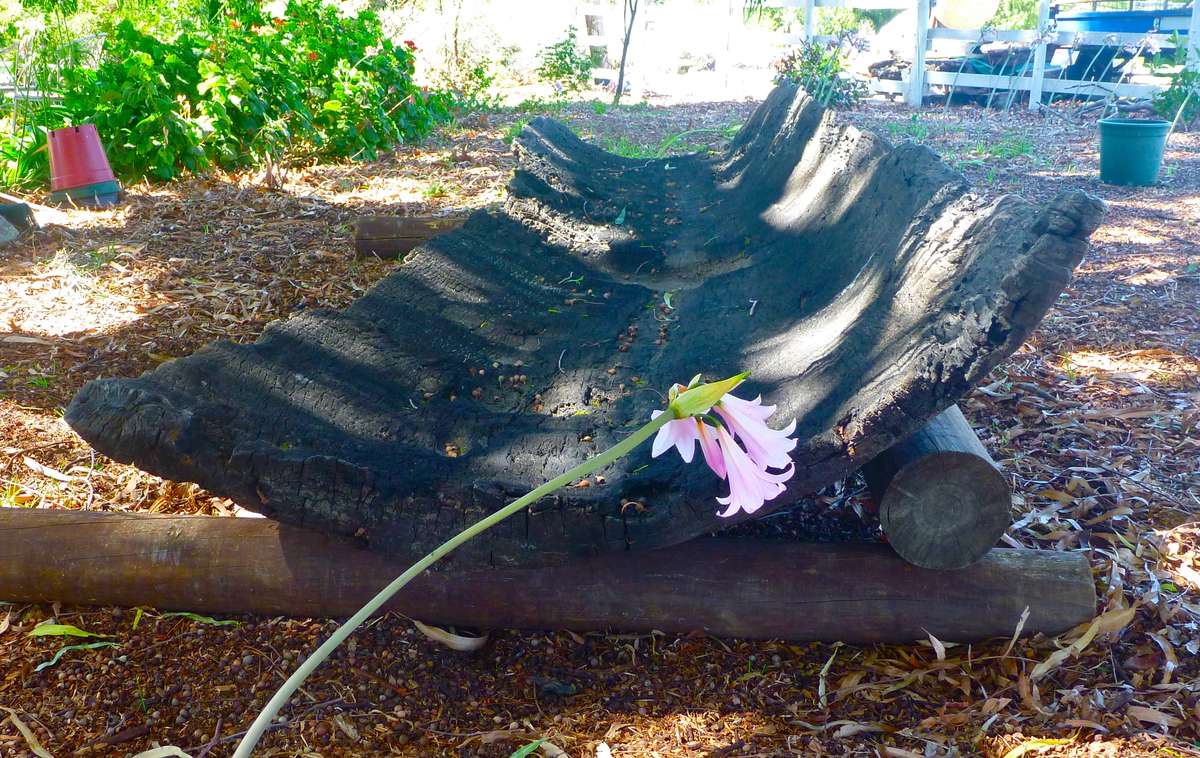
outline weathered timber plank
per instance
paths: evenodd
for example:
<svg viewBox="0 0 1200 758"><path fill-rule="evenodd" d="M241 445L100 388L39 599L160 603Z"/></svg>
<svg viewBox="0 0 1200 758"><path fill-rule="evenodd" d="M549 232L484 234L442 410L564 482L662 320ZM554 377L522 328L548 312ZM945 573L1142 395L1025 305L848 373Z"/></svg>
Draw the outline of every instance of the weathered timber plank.
<svg viewBox="0 0 1200 758"><path fill-rule="evenodd" d="M864 467L863 473L880 509L881 525L896 553L917 566L937 569L960 568L981 559L997 542L1011 521L1011 491L1008 481L990 457L956 404L929 421L922 429L893 446Z"/></svg>
<svg viewBox="0 0 1200 758"><path fill-rule="evenodd" d="M430 623L509 628L689 632L749 638L823 639L862 643L916 640L930 632L944 640L970 640L1011 634L1025 606L1031 610L1024 632L1058 633L1092 617L1095 599L1090 570L1081 553L996 549L968 569L936 572L908 565L882 544L807 544L739 538L703 538L669 548L613 554L542 569L442 571L427 574L400 595L390 608ZM202 612L344 617L408 566L352 542L264 519L189 517L0 508L0 599L19 602L60 601L71 604L142 606Z"/></svg>
<svg viewBox="0 0 1200 758"><path fill-rule="evenodd" d="M409 252L437 235L459 228L466 222L466 217L422 217L371 216L359 218L355 224L355 253L358 258L372 257L395 259Z"/></svg>

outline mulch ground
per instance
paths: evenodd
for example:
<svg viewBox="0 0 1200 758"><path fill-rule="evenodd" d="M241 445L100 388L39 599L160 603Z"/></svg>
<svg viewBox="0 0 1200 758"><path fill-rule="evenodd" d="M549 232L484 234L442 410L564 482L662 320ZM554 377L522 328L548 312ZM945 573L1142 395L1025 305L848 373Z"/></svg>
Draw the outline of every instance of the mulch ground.
<svg viewBox="0 0 1200 758"><path fill-rule="evenodd" d="M770 756L783 755L988 756L1200 755L1200 628L1200 134L1175 136L1159 187L1121 188L1099 184L1094 126L968 107L913 111L879 102L843 116L894 139L915 139L938 151L985 195L1016 192L1039 202L1068 187L1104 197L1111 210L1076 278L1034 337L961 405L1015 485L1013 545L1085 552L1094 567L1100 622L1088 632L968 645L849 646L646 635L495 631L482 651L458 654L424 637L405 618L382 617L363 630L308 682L263 745L263 755L504 756L538 738L541 756ZM237 507L190 484L169 482L95 454L61 421L62 409L82 383L103 376L131 376L218 338L252 341L268 322L303 308L345 307L395 264L353 259L351 221L360 214L453 213L500 201L512 163L507 142L526 112L471 117L420 146L405 148L375 163L296 168L282 177L212 175L168 185L131 187L125 204L111 211L65 211L32 237L0 252L0 505L230 515ZM228 755L242 730L292 669L335 625L325 620L191 617L144 611L7 605L0 615L0 755L49 754L130 755L156 744L176 744L194 755ZM657 108L572 105L554 114L610 150L641 154L717 147L754 103L708 103ZM807 538L873 538L861 485L851 480L761 524L761 531ZM34 625L52 618L107 637L84 640L27 636ZM98 640L116 645L68 651L40 670L64 645Z"/></svg>

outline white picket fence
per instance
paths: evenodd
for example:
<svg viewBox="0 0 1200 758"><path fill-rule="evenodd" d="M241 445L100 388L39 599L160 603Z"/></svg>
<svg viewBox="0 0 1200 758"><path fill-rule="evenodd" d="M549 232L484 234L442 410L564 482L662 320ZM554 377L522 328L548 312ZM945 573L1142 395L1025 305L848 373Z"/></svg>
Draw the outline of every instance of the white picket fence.
<svg viewBox="0 0 1200 758"><path fill-rule="evenodd" d="M841 7L861 9L916 9L914 44L908 78L897 80L872 79L869 86L873 92L904 95L909 105L920 106L932 85L1025 91L1029 92L1029 108L1036 111L1041 107L1043 93L1069 94L1077 97L1148 97L1163 87L1159 84L1118 82L1067 79L1047 76L1047 51L1051 45L1078 47L1084 45L1111 47L1154 45L1163 50L1175 47L1172 35L1089 32L1060 32L1051 27L1050 0L1040 0L1038 30L998 30L931 28L931 0L775 0L771 5L804 9L804 34L799 38L810 39L816 7ZM1033 46L1033 61L1028 71L1020 74L982 74L944 71L926 71L926 55L931 39L984 42L993 41L1027 44ZM1186 37L1188 67L1200 69L1200 0L1194 0Z"/></svg>

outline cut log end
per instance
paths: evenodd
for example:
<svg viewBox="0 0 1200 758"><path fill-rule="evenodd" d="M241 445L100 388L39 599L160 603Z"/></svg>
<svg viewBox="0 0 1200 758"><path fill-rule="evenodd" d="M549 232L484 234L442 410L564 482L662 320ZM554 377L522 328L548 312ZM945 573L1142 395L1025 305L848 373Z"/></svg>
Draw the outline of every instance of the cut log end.
<svg viewBox="0 0 1200 758"><path fill-rule="evenodd" d="M973 454L956 451L943 451L920 459L899 470L880 501L881 526L891 545L901 557L917 566L935 569L951 569L964 567L978 560L996 545L1010 522L1011 494L1004 476L987 461Z"/></svg>
<svg viewBox="0 0 1200 758"><path fill-rule="evenodd" d="M920 567L934 569L959 569L978 561L998 542L1011 520L1011 492L1007 480L994 463L957 406L951 406L918 431L864 467L864 474L879 505L881 527L895 551L906 560Z"/></svg>
<svg viewBox="0 0 1200 758"><path fill-rule="evenodd" d="M438 235L461 227L465 222L465 217L415 217L376 216L359 218L355 225L355 255L359 258L397 259Z"/></svg>

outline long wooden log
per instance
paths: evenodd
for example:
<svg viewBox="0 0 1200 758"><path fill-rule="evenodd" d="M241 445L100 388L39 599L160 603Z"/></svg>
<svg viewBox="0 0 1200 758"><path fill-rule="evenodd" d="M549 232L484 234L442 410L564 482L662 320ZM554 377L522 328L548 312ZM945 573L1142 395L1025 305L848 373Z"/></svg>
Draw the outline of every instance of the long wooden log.
<svg viewBox="0 0 1200 758"><path fill-rule="evenodd" d="M355 225L355 251L358 258L377 257L385 259L395 259L407 253L436 235L456 229L464 224L466 217L419 217L371 216L358 219Z"/></svg>
<svg viewBox="0 0 1200 758"><path fill-rule="evenodd" d="M961 568L981 559L996 544L1011 521L1011 492L1009 483L993 461L957 406L952 406L928 422L922 429L887 450L862 469L866 480L879 505L881 526L895 552L915 565L933 569Z"/></svg>
<svg viewBox="0 0 1200 758"><path fill-rule="evenodd" d="M806 544L740 538L703 538L669 548L603 556L544 569L445 570L427 574L399 595L390 608L431 623L510 628L687 632L701 631L718 636L857 642L910 641L932 633L945 640L970 640L1011 634L1024 608L1030 608L1025 632L1058 633L1092 617L1095 595L1088 565L1081 553L997 549L970 567L955 571L932 571L908 565L885 546L866 544ZM0 508L0 600L134 606L216 613L315 616L346 616L407 566L346 540L260 518L183 517Z"/></svg>

